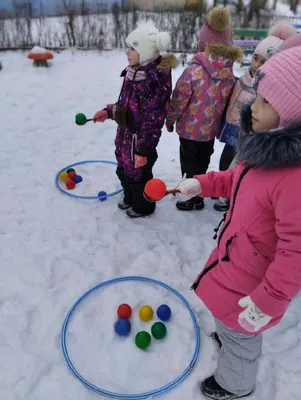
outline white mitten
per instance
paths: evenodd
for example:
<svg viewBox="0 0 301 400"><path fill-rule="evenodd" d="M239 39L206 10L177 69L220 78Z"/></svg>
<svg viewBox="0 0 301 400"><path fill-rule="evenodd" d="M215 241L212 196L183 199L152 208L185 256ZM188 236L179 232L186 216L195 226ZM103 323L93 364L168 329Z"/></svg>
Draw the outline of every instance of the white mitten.
<svg viewBox="0 0 301 400"><path fill-rule="evenodd" d="M183 194L186 196L191 198L200 195L202 192L202 187L200 183L197 179L193 178L189 178L184 180L179 184L178 188L182 194Z"/></svg>
<svg viewBox="0 0 301 400"><path fill-rule="evenodd" d="M239 300L238 304L243 308L245 308L245 310L241 312L238 318L238 321L241 327L247 331L254 333L258 331L263 327L269 323L272 317L268 315L263 313L255 304L251 299L249 295Z"/></svg>

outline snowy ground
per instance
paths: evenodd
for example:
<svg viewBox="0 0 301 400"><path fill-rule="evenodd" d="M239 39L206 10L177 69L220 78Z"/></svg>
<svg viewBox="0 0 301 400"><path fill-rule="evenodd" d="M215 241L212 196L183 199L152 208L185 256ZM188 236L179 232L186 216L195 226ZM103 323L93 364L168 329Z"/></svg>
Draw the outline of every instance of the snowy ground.
<svg viewBox="0 0 301 400"><path fill-rule="evenodd" d="M84 159L114 159L114 122L79 127L74 124L74 115L80 111L92 116L95 111L116 99L120 86L119 72L124 65L124 56L117 52L103 54L66 52L55 57L51 69L35 69L22 53L1 53L3 69L0 73L0 119L1 123L0 158L2 197L0 204L0 250L1 258L0 281L0 351L1 357L0 398L4 400L92 400L100 397L85 388L69 373L60 348L60 330L67 311L79 296L94 285L111 278L136 274L161 280L180 291L189 301L197 314L201 330L201 351L197 366L187 381L163 397L172 400L197 400L202 398L198 389L198 381L215 371L217 349L208 336L214 327L211 317L189 288L214 246L213 229L222 216L212 210L213 200L206 200L206 208L203 212L181 213L175 209L175 200L172 196L161 200L154 217L132 221L117 209L117 197L105 202L72 200L59 192L54 185L55 172L66 165ZM80 373L105 389L120 392L146 391L167 383L186 368L194 347L192 324L184 307L164 289L137 283L128 283L110 287L96 294L84 303L70 324L70 354ZM256 393L249 399L256 400L300 400L301 387L300 296L292 304L281 324L266 334ZM168 325L169 337L165 343L155 343L148 354L144 354L134 347L133 338L122 341L114 337L112 330L117 304L128 300L136 311L141 304L148 303L155 307L162 301L169 303L174 310L174 321ZM180 178L177 135L164 132L159 148L159 158L154 173L174 188ZM99 190L111 191L119 186L112 166L89 165L78 169L85 179L78 193L95 195ZM217 143L211 167L217 168L221 145ZM141 325L135 316L134 331Z"/></svg>

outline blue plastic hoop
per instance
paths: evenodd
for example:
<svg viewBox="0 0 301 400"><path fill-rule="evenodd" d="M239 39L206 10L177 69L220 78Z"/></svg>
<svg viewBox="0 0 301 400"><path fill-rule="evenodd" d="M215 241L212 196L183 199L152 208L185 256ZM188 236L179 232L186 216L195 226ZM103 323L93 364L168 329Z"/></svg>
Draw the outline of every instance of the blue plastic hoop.
<svg viewBox="0 0 301 400"><path fill-rule="evenodd" d="M150 278L135 276L128 276L113 279L102 283L89 290L77 300L68 312L62 328L61 343L63 354L69 368L76 378L78 378L85 387L90 390L104 396L116 399L129 400L139 400L146 399L160 395L169 391L186 379L192 370L197 360L200 349L200 333L196 318L191 307L185 298L177 291L171 287L159 281ZM79 304L92 293L111 284L117 283L126 281L140 281L155 284L168 290L181 300L188 310L190 314L194 327L196 342L194 353L191 361L180 376L168 384L155 390L139 394L120 394L104 390L92 384L83 377L75 368L69 356L66 343L66 338L67 328L71 317L74 311Z"/></svg>
<svg viewBox="0 0 301 400"><path fill-rule="evenodd" d="M56 175L55 180L55 184L59 191L60 191L70 197L79 199L94 200L99 200L99 196L88 196L76 195L69 192L68 192L60 187L59 182L59 178L60 174L70 168L80 165L82 165L90 163L101 163L106 164L117 165L117 163L113 161L99 160L83 160L85 161L80 161L69 165L66 167L61 169ZM122 192L124 190L122 189L117 190L117 191L110 193L107 194L107 197L112 197Z"/></svg>

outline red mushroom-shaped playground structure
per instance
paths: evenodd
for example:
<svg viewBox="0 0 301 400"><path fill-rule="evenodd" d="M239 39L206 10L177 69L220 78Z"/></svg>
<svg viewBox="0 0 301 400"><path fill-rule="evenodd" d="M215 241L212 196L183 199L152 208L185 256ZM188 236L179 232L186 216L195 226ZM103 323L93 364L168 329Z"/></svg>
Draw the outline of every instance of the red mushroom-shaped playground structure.
<svg viewBox="0 0 301 400"><path fill-rule="evenodd" d="M44 67L48 67L48 61L52 59L53 59L53 57L52 53L43 48L35 46L28 55L28 59L34 60L33 61L34 66L38 67L42 66Z"/></svg>

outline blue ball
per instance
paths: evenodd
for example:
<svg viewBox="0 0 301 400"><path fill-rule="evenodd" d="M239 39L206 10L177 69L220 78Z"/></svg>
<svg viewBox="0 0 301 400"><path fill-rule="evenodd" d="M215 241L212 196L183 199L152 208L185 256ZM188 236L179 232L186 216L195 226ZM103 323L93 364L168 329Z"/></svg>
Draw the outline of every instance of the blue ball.
<svg viewBox="0 0 301 400"><path fill-rule="evenodd" d="M105 201L107 198L108 197L106 192L104 191L100 191L98 194L98 199L101 201Z"/></svg>
<svg viewBox="0 0 301 400"><path fill-rule="evenodd" d="M82 182L83 179L82 178L80 175L76 175L73 180L77 185L79 183Z"/></svg>
<svg viewBox="0 0 301 400"><path fill-rule="evenodd" d="M171 316L171 311L170 307L165 304L163 304L159 306L157 310L157 315L160 320L165 321L165 322L169 320Z"/></svg>
<svg viewBox="0 0 301 400"><path fill-rule="evenodd" d="M131 322L127 319L118 319L114 326L114 329L116 333L120 336L126 336L130 333L131 329Z"/></svg>

